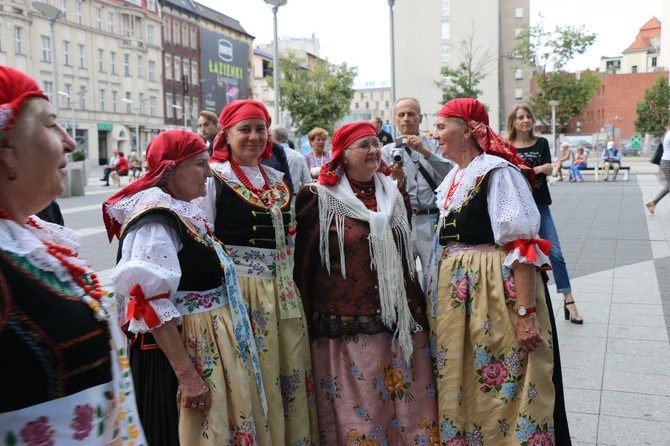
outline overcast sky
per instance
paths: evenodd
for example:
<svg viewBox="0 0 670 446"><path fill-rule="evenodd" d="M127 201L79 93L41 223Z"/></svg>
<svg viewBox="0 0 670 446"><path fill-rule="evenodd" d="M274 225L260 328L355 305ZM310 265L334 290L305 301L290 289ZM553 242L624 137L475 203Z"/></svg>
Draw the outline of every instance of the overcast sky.
<svg viewBox="0 0 670 446"><path fill-rule="evenodd" d="M359 68L358 86L368 81L388 82L390 78L389 11L387 0L288 0L287 4L278 9L278 37L310 37L314 34L320 39L321 56L335 63L345 63ZM559 0L531 0L531 26L542 22L549 31L557 25L585 26L586 31L598 34L596 42L586 54L573 61L567 68L572 70L598 67L601 56L617 56L633 42L640 28L653 16L662 19L662 0ZM255 36L255 45L272 42L273 36L273 16L271 8L262 0L197 0L239 21L248 33ZM395 26L403 26L396 17Z"/></svg>

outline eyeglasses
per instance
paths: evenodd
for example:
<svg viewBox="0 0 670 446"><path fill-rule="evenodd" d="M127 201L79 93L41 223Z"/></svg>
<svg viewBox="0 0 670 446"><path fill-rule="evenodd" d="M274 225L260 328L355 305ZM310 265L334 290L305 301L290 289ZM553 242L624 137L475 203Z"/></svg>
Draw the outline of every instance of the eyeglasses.
<svg viewBox="0 0 670 446"><path fill-rule="evenodd" d="M379 149L382 147L382 142L375 138L376 139L369 139L364 141L357 146L353 147L351 149L358 150L368 151L372 148Z"/></svg>

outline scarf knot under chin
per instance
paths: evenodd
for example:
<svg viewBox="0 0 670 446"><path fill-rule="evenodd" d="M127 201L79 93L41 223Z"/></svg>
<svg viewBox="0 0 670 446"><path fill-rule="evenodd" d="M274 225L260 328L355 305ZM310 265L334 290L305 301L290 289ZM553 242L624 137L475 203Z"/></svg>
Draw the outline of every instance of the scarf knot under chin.
<svg viewBox="0 0 670 446"><path fill-rule="evenodd" d="M344 235L344 221L346 217L369 222L370 232L368 239L372 270L376 272L380 297L382 322L391 329L395 323L394 340L400 343L405 361L409 364L413 348L411 334L422 329L412 317L407 301L406 285L404 281L403 266L404 261L411 277L415 276L415 265L412 253L411 232L403 199L395 183L384 175L376 173L374 179L378 212L367 209L359 199L355 196L345 174L337 184L331 187L316 185L318 193L320 232L320 254L322 263L330 274L329 241L328 237L330 226L334 220L337 235L342 275L346 278Z"/></svg>

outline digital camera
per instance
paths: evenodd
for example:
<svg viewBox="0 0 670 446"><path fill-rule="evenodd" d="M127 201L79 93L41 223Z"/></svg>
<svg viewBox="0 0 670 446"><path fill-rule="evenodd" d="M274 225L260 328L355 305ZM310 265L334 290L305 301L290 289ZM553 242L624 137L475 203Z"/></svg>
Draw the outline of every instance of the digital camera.
<svg viewBox="0 0 670 446"><path fill-rule="evenodd" d="M395 140L395 147L391 151L391 159L393 164L397 164L401 166L403 165L403 160L406 142L405 138L400 137Z"/></svg>

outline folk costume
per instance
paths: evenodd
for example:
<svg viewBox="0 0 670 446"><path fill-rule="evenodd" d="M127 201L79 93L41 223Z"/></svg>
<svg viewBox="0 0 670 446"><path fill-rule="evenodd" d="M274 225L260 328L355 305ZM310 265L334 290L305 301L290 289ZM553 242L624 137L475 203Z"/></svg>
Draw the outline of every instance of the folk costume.
<svg viewBox="0 0 670 446"><path fill-rule="evenodd" d="M207 150L203 140L194 133L177 130L163 133L153 140L148 151L149 170L146 175L131 184L105 202L104 213L109 235L120 238L119 261L111 277L127 311L124 318L130 332L136 334L131 350L131 365L138 390L142 419L152 444L212 445L233 444L249 444L270 445L266 415L267 409L256 349L252 338L251 325L242 300L232 261L225 249L213 235L213 230L200 207L194 204L173 198L161 188L175 167L182 161ZM178 321L184 345L196 368L211 390L211 406L205 413L181 407L176 377L167 359L150 334L151 330L172 319Z"/></svg>
<svg viewBox="0 0 670 446"><path fill-rule="evenodd" d="M361 444L367 440L385 444L434 444L429 439L439 439L435 384L430 361L424 296L417 277L412 253L409 196L387 177L388 169L385 164L367 183L347 178L341 165L345 149L361 137L377 135L370 123L352 123L339 128L333 136L333 161L322 168L318 183L301 189L296 203L297 215L296 249L294 273L309 322L312 359L319 366L314 369L318 405L320 435L323 445Z"/></svg>
<svg viewBox="0 0 670 446"><path fill-rule="evenodd" d="M215 140L211 166L215 176L207 181L208 194L201 203L215 227L214 234L229 248L239 280L241 293L252 323L267 400L272 444L319 444L313 379L305 319L300 298L292 278L292 257L288 244L291 192L281 173L259 163L253 166L239 166L232 158L227 135L228 129L237 123L249 119L260 119L269 125L269 116L264 104L251 100L232 101L223 110L219 119L222 129ZM271 157L272 144L268 140L261 158Z"/></svg>
<svg viewBox="0 0 670 446"><path fill-rule="evenodd" d="M547 263L549 243L539 238L540 216L534 203L530 187L522 172L532 181L533 173L516 155L514 149L490 129L485 108L477 100L457 99L448 102L437 114L441 116L462 118L483 151L464 169L454 168L437 190L437 201L441 214L430 266L427 273L428 309L435 369L438 385L438 399L441 439L442 443L477 442L500 445L554 444L554 388L551 380L553 367L551 326L545 298L543 281L537 271L534 303L541 334L546 341L529 355L520 348L516 333L516 292L512 264L516 261L540 266Z"/></svg>
<svg viewBox="0 0 670 446"><path fill-rule="evenodd" d="M95 445L147 445L137 414L132 381L129 376L124 337L116 324L114 300L100 285L90 266L77 255L81 237L74 231L32 216L24 223L15 222L5 210L0 209L0 354L3 360L0 372L4 384L0 405L0 438L4 444ZM36 97L47 99L34 81L26 75L8 67L0 67L0 140L15 123L25 100Z"/></svg>

